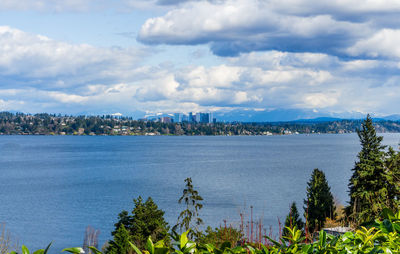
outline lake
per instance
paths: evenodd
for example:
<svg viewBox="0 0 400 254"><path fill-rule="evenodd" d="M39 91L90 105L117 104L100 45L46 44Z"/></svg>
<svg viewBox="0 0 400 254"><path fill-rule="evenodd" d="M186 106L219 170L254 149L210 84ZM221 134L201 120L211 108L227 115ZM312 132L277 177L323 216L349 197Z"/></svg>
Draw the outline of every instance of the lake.
<svg viewBox="0 0 400 254"><path fill-rule="evenodd" d="M110 237L119 212L133 209L133 198L151 196L164 212L166 220L173 225L183 207L177 202L182 193L185 178L192 177L194 185L204 199L204 208L199 212L206 225L217 226L226 221L235 225L239 224L241 211L249 215L249 207L254 206L254 217L262 219L264 225L273 227L277 231L277 217L283 222L292 201L296 201L301 214L307 182L313 169L318 168L325 172L333 194L344 205L348 199L347 186L360 145L356 134L328 134L320 135L207 137L163 136L148 137L128 136L0 136L0 222L4 222L14 238L32 249L43 248L53 240L52 253L58 253L63 247L82 246L86 226L90 225L102 232L99 237L100 247ZM400 141L400 134L384 134L384 143L397 148Z"/></svg>

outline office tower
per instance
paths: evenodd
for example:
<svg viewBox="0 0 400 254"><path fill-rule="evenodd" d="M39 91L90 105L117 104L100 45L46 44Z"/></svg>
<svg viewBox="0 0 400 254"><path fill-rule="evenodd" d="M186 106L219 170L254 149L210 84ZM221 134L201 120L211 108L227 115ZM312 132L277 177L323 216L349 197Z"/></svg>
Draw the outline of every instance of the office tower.
<svg viewBox="0 0 400 254"><path fill-rule="evenodd" d="M181 113L175 113L174 116L173 120L175 121L173 122L180 123L182 122L182 118L183 114Z"/></svg>
<svg viewBox="0 0 400 254"><path fill-rule="evenodd" d="M193 120L193 113L191 112L189 112L188 117L188 122L193 122L194 118Z"/></svg>

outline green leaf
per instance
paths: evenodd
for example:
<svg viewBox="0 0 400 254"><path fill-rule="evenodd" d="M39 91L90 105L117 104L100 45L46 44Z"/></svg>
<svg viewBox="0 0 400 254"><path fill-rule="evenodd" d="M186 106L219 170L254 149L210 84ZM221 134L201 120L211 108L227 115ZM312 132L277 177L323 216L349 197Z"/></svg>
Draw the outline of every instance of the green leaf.
<svg viewBox="0 0 400 254"><path fill-rule="evenodd" d="M395 214L394 215L393 211L388 208L384 208L382 212L382 217L386 219L392 220L396 219Z"/></svg>
<svg viewBox="0 0 400 254"><path fill-rule="evenodd" d="M84 250L80 247L74 247L72 248L66 248L62 250L62 252L66 252L64 251L77 254L84 253Z"/></svg>
<svg viewBox="0 0 400 254"><path fill-rule="evenodd" d="M393 227L391 222L387 219L386 219L382 222L381 226L382 225L381 229L385 232L393 232Z"/></svg>
<svg viewBox="0 0 400 254"><path fill-rule="evenodd" d="M155 249L156 248L160 248L165 247L165 245L164 240L161 240L157 242L154 244Z"/></svg>
<svg viewBox="0 0 400 254"><path fill-rule="evenodd" d="M310 244L306 244L308 245L304 245L302 248L302 252L305 253L311 253L312 251L312 245Z"/></svg>
<svg viewBox="0 0 400 254"><path fill-rule="evenodd" d="M269 252L269 251L266 246L262 244L261 247L262 245L263 254L268 254Z"/></svg>
<svg viewBox="0 0 400 254"><path fill-rule="evenodd" d="M325 247L326 245L326 232L323 230L321 230L319 234L319 244L321 247Z"/></svg>
<svg viewBox="0 0 400 254"><path fill-rule="evenodd" d="M187 233L188 234L190 230L189 228L189 230L181 234L180 239L180 249L183 249L187 243L188 241Z"/></svg>
<svg viewBox="0 0 400 254"><path fill-rule="evenodd" d="M130 245L133 250L138 254L142 254L142 253L135 245L130 242L129 243Z"/></svg>
<svg viewBox="0 0 400 254"><path fill-rule="evenodd" d="M239 246L236 247L232 249L231 248L231 252L236 253L244 253L245 251L243 247ZM265 248L265 246L262 247ZM266 253L268 253L267 251Z"/></svg>
<svg viewBox="0 0 400 254"><path fill-rule="evenodd" d="M196 243L192 242L189 241L189 243L188 241L184 248L184 252L187 253L191 252L193 248L194 250L196 247Z"/></svg>
<svg viewBox="0 0 400 254"><path fill-rule="evenodd" d="M251 254L255 254L256 252L254 248L249 245L247 246L246 246L248 250Z"/></svg>
<svg viewBox="0 0 400 254"><path fill-rule="evenodd" d="M52 244L52 243L51 241L45 249L43 254L46 254L47 253L49 249Z"/></svg>
<svg viewBox="0 0 400 254"><path fill-rule="evenodd" d="M33 254L44 254L44 249L40 249L35 251L34 250Z"/></svg>
<svg viewBox="0 0 400 254"><path fill-rule="evenodd" d="M170 234L171 238L177 242L179 242L180 237L178 233L173 229L171 230L172 234Z"/></svg>
<svg viewBox="0 0 400 254"><path fill-rule="evenodd" d="M204 244L204 246L207 250L208 252L212 253L214 251L215 247L214 245L210 244L206 243L208 244Z"/></svg>
<svg viewBox="0 0 400 254"><path fill-rule="evenodd" d="M28 248L24 245L23 244L21 250L22 248L22 254L29 254L30 253Z"/></svg>
<svg viewBox="0 0 400 254"><path fill-rule="evenodd" d="M154 254L154 245L152 241L150 236L149 236L146 243L146 247L150 254Z"/></svg>
<svg viewBox="0 0 400 254"><path fill-rule="evenodd" d="M392 225L394 229L397 233L400 233L400 224L398 223L393 223Z"/></svg>
<svg viewBox="0 0 400 254"><path fill-rule="evenodd" d="M96 254L101 254L103 253L96 248L92 246L89 246L89 249L92 250L93 253Z"/></svg>
<svg viewBox="0 0 400 254"><path fill-rule="evenodd" d="M263 236L266 238L274 244L275 246L280 247L282 246L280 243L271 238L267 236Z"/></svg>
<svg viewBox="0 0 400 254"><path fill-rule="evenodd" d="M169 248L165 247L157 247L159 248L155 248L155 252L153 253L158 254L165 254L169 253Z"/></svg>

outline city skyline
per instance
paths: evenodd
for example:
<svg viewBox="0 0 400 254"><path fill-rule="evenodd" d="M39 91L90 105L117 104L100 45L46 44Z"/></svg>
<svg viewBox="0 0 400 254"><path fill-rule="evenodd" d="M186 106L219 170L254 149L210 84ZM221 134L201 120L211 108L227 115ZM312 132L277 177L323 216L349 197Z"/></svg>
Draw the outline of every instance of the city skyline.
<svg viewBox="0 0 400 254"><path fill-rule="evenodd" d="M166 114L160 113L155 115L151 115L145 116L145 118L144 119L153 121L157 121L165 123L172 123L170 122L179 123L185 122L202 123L214 123L218 120L214 117L213 112L189 112L187 113L177 112L172 114L173 113Z"/></svg>

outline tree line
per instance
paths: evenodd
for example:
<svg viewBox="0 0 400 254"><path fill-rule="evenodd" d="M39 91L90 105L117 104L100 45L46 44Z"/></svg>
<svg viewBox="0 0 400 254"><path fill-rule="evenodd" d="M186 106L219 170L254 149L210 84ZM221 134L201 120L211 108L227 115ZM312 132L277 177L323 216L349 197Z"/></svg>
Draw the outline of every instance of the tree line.
<svg viewBox="0 0 400 254"><path fill-rule="evenodd" d="M249 123L237 122L225 123L219 122L211 124L193 123L186 122L180 123L166 123L143 120L135 120L130 117L116 117L111 115L97 116L73 116L49 114L36 114L34 115L19 113L0 112L0 134L7 135L275 135L300 133L304 134L319 133L352 133L361 128L362 120L342 120L326 122L299 122ZM374 123L374 127L380 132L400 132L400 122L379 120Z"/></svg>

